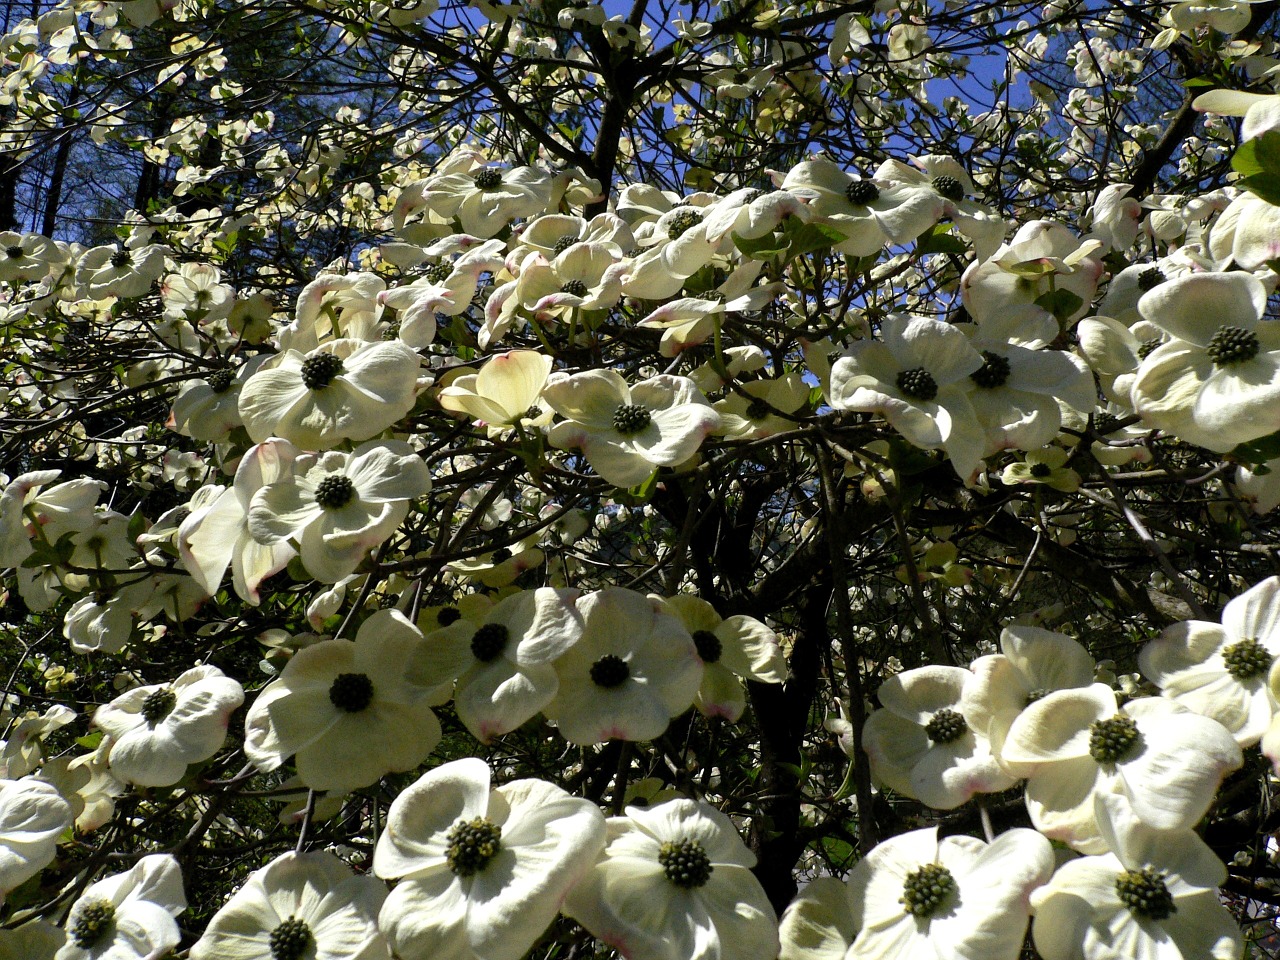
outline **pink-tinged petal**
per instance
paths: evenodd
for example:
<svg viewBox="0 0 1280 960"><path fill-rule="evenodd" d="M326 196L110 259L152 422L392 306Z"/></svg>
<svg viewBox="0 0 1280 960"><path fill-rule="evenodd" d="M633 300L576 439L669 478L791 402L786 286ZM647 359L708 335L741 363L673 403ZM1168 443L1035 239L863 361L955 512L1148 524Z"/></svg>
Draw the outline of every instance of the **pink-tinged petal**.
<svg viewBox="0 0 1280 960"><path fill-rule="evenodd" d="M537 714L555 695L559 686L558 676L549 665L529 665L519 671L509 659L500 657L491 663L478 664L461 676L454 694L454 704L458 717L471 733L483 743L514 730Z"/></svg>
<svg viewBox="0 0 1280 960"><path fill-rule="evenodd" d="M702 682L694 701L694 705L704 716L722 718L731 723L736 722L745 710L746 700L745 691L741 682L723 663L710 663L705 666Z"/></svg>
<svg viewBox="0 0 1280 960"><path fill-rule="evenodd" d="M210 597L217 592L226 569L231 561L238 539L246 528L247 519L242 505L233 489L226 487L213 503L189 515L179 527L177 542L183 566Z"/></svg>

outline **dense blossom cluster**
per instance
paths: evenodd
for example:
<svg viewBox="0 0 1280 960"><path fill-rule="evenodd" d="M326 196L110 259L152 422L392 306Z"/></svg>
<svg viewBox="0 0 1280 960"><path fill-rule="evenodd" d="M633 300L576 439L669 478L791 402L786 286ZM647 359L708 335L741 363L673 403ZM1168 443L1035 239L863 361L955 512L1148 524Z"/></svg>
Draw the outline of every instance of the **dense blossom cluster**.
<svg viewBox="0 0 1280 960"><path fill-rule="evenodd" d="M0 958L143 960L183 951L192 960L520 960L572 930L631 960L889 960L934 956L1016 960L1029 942L1044 960L1240 958L1246 938L1219 893L1229 868L1207 825L1227 790L1269 792L1280 771L1280 575L1216 570L1194 581L1171 562L1174 521L1141 516L1150 484L1214 485L1245 532L1280 504L1280 329L1269 305L1280 280L1280 97L1222 90L1195 101L1209 115L1243 115L1238 184L1180 204L1110 181L1091 198L1013 220L951 151L894 153L891 139L858 167L803 150L748 185L726 175L672 184L603 182L553 149L505 150L489 126L421 148L397 144L402 163L365 183L336 124L300 158L268 149L255 161L276 197L202 232L185 207L133 211L114 243L89 246L29 231L0 232L0 330L14 355L0 408L25 446L0 448L0 594L44 630L44 692L58 694L68 653L105 677L75 704L19 714L6 693L0 767ZM0 110L16 157L56 109L37 81L48 68L124 54L152 28L198 29L214 3L74 0L0 36ZM1092 157L1104 82L1130 90L1146 55L1186 42L1205 56L1250 25L1249 2L1162 6L1142 47L1120 49L1110 26L1072 48L1069 159ZM1146 550L1157 587L1092 577L1142 616L1104 645L1085 619L1061 630L1020 593L1041 561L1062 572L1076 538L1112 521L1124 524L1110 551ZM840 14L822 45L833 77L861 58L883 57L904 92L926 102L935 63L926 3L875 3L874 15ZM240 269L236 244L268 221L320 237L334 225L305 201L328 183L360 238L327 267L308 255L301 285L271 265ZM785 124L805 83L785 67L801 53L778 40L765 68L708 59L714 100L769 102L769 123ZM901 651L865 647L851 565L892 554ZM438 5L314 3L342 48L429 23ZM475 2L472 25L572 78L580 50L550 54L516 4ZM270 118L208 138L178 129L148 150L199 183L201 143L220 143L234 166ZM549 17L624 59L649 43L642 25L573 3ZM977 571L953 540L1024 516L1035 531L1023 550ZM987 576L1000 603L981 624L950 628L945 596ZM205 81L226 67L220 51L169 30L176 65ZM822 840L800 890L761 881L786 829L792 866ZM800 618L760 599L802 566L790 593L832 587ZM762 812L780 775L810 800L787 821ZM810 715L819 673L831 684L833 749ZM163 410L151 425L93 419L136 400ZM671 56L722 28L679 19ZM120 356L95 381L84 330ZM227 848L248 852L225 879L204 865ZM162 842L147 831L180 808L192 819ZM445 52L404 42L388 70ZM1214 465L1197 479L1174 462L1191 448ZM859 118L868 130L892 131L893 107ZM119 119L105 102L91 121L106 140ZM1029 26L1012 64L1041 57ZM913 542L903 531L914 512L930 532ZM807 752L779 750L773 725ZM1255 75L1278 75L1257 47ZM406 83L401 109L425 111Z"/></svg>

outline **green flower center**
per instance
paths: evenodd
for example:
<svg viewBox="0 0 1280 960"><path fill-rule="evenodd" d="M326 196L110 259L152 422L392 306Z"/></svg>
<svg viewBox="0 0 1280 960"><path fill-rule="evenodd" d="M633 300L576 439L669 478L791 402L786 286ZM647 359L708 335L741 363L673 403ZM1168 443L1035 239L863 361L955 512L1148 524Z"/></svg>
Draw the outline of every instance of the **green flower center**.
<svg viewBox="0 0 1280 960"><path fill-rule="evenodd" d="M133 261L132 253L129 250L120 248L111 256L110 261L111 266L117 269L122 269L131 265Z"/></svg>
<svg viewBox="0 0 1280 960"><path fill-rule="evenodd" d="M981 352L984 360L983 366L969 376L980 388L993 389L1004 385L1010 376L1011 368L1007 357L985 350Z"/></svg>
<svg viewBox="0 0 1280 960"><path fill-rule="evenodd" d="M1149 291L1160 284L1166 281L1166 275L1156 266L1151 266L1138 275L1137 282L1139 289L1143 292Z"/></svg>
<svg viewBox="0 0 1280 960"><path fill-rule="evenodd" d="M522 418L524 419L535 420L543 415L544 410L542 408L535 404L529 407L524 413Z"/></svg>
<svg viewBox="0 0 1280 960"><path fill-rule="evenodd" d="M743 197L741 202L744 206L752 203L764 195L764 191L758 188L751 188Z"/></svg>
<svg viewBox="0 0 1280 960"><path fill-rule="evenodd" d="M25 252L21 246L14 245L6 248L6 255L12 259L18 259L25 256Z"/></svg>
<svg viewBox="0 0 1280 960"><path fill-rule="evenodd" d="M1222 654L1227 671L1239 682L1244 682L1269 672L1273 661L1271 653L1254 639L1245 639L1224 648Z"/></svg>
<svg viewBox="0 0 1280 960"><path fill-rule="evenodd" d="M587 284L582 279L574 279L565 282L561 287L560 291L577 297L581 297L585 296L588 290Z"/></svg>
<svg viewBox="0 0 1280 960"><path fill-rule="evenodd" d="M374 687L368 676L362 673L342 673L335 678L329 689L329 699L335 707L346 712L355 713L363 711L371 704L374 694Z"/></svg>
<svg viewBox="0 0 1280 960"><path fill-rule="evenodd" d="M163 687L152 692L145 698L140 713L151 729L171 713L176 704L177 696L170 687Z"/></svg>
<svg viewBox="0 0 1280 960"><path fill-rule="evenodd" d="M113 930L115 918L115 906L111 901L104 899L94 899L84 904L78 909L75 920L71 928L71 937L77 946L87 950L100 943Z"/></svg>
<svg viewBox="0 0 1280 960"><path fill-rule="evenodd" d="M1041 462L1031 464L1029 471L1032 477L1043 479L1052 475L1052 469L1047 463Z"/></svg>
<svg viewBox="0 0 1280 960"><path fill-rule="evenodd" d="M1025 699L1025 705L1028 706L1036 702L1046 696L1051 691L1046 688L1035 688L1028 692Z"/></svg>
<svg viewBox="0 0 1280 960"><path fill-rule="evenodd" d="M907 914L920 918L927 918L936 913L956 890L956 882L950 871L943 865L936 863L924 865L908 875L904 883L903 895L899 900Z"/></svg>
<svg viewBox="0 0 1280 960"><path fill-rule="evenodd" d="M697 299L709 302L722 303L726 302L726 297L724 293L718 290L710 290L699 294Z"/></svg>
<svg viewBox="0 0 1280 960"><path fill-rule="evenodd" d="M459 820L450 830L446 837L448 844L446 856L449 867L457 876L468 878L483 870L500 850L501 827L486 818L477 817L469 821Z"/></svg>
<svg viewBox="0 0 1280 960"><path fill-rule="evenodd" d="M936 397L938 392L938 386L932 375L922 367L899 372L896 383L899 390L906 396L917 400L930 401Z"/></svg>
<svg viewBox="0 0 1280 960"><path fill-rule="evenodd" d="M312 932L306 922L293 915L280 923L271 933L268 941L273 960L300 960L313 940Z"/></svg>
<svg viewBox="0 0 1280 960"><path fill-rule="evenodd" d="M668 236L670 240L675 240L688 230L703 221L703 215L694 209L683 209L668 221Z"/></svg>
<svg viewBox="0 0 1280 960"><path fill-rule="evenodd" d="M338 474L333 474L323 478L317 486L315 496L316 503L324 510L337 510L349 503L355 497L355 488L353 483L348 477Z"/></svg>
<svg viewBox="0 0 1280 960"><path fill-rule="evenodd" d="M449 625L461 619L461 612L455 607L447 606L439 609L436 614L436 621L439 626L444 627Z"/></svg>
<svg viewBox="0 0 1280 960"><path fill-rule="evenodd" d="M1177 911L1164 879L1165 873L1147 866L1138 871L1125 871L1118 876L1115 882L1116 894L1134 915L1155 920L1164 920Z"/></svg>
<svg viewBox="0 0 1280 960"><path fill-rule="evenodd" d="M687 889L699 888L707 883L713 871L713 867L701 843L697 839L686 838L678 841L668 841L661 844L658 859L668 880L677 886Z"/></svg>
<svg viewBox="0 0 1280 960"><path fill-rule="evenodd" d="M1207 348L1208 356L1219 366L1227 366L1242 363L1253 359L1261 349L1257 335L1252 331L1232 326L1222 325L1211 339Z"/></svg>
<svg viewBox="0 0 1280 960"><path fill-rule="evenodd" d="M932 179L931 184L934 190L944 198L956 202L962 200L964 196L964 187L960 180L948 175L940 175Z"/></svg>
<svg viewBox="0 0 1280 960"><path fill-rule="evenodd" d="M552 249L555 256L559 255L572 246L580 241L578 237L571 235L567 235L558 239Z"/></svg>
<svg viewBox="0 0 1280 960"><path fill-rule="evenodd" d="M301 368L301 374L304 385L310 390L318 390L326 388L343 370L343 361L337 356L330 353L321 353L310 356L304 361Z"/></svg>
<svg viewBox="0 0 1280 960"><path fill-rule="evenodd" d="M866 205L877 200L880 195L879 189L875 183L869 180L852 180L844 191L847 199L852 205Z"/></svg>
<svg viewBox="0 0 1280 960"><path fill-rule="evenodd" d="M1139 347L1137 353L1139 359L1145 359L1164 342L1162 337L1155 337L1143 342Z"/></svg>
<svg viewBox="0 0 1280 960"><path fill-rule="evenodd" d="M452 274L452 268L450 264L441 262L437 263L428 264L423 267L423 277L432 283L437 284L442 283Z"/></svg>
<svg viewBox="0 0 1280 960"><path fill-rule="evenodd" d="M967 724L962 714L947 708L943 708L934 713L925 727L926 734L932 742L944 744L954 742L963 736L967 729Z"/></svg>
<svg viewBox="0 0 1280 960"><path fill-rule="evenodd" d="M487 663L497 659L506 648L509 638L509 631L506 626L498 623L487 623L480 627L473 636L470 646L471 651L478 661Z"/></svg>
<svg viewBox="0 0 1280 960"><path fill-rule="evenodd" d="M627 663L615 655L609 654L602 657L592 664L590 671L590 677L594 684L605 689L615 688L623 684L630 676L630 669Z"/></svg>
<svg viewBox="0 0 1280 960"><path fill-rule="evenodd" d="M648 427L651 421L651 415L647 408L634 404L624 404L617 407L612 418L614 427L619 433L625 436L636 434Z"/></svg>
<svg viewBox="0 0 1280 960"><path fill-rule="evenodd" d="M699 657L706 663L718 662L722 654L722 644L718 637L712 632L707 630L697 630L692 635Z"/></svg>
<svg viewBox="0 0 1280 960"><path fill-rule="evenodd" d="M747 418L753 421L762 421L772 414L769 403L762 398L754 398L748 405L745 412Z"/></svg>
<svg viewBox="0 0 1280 960"><path fill-rule="evenodd" d="M232 385L234 377L230 370L222 369L214 372L208 376L207 381L213 393L218 394L222 394L228 391Z"/></svg>
<svg viewBox="0 0 1280 960"><path fill-rule="evenodd" d="M1090 732L1089 749L1090 754L1098 763L1115 763L1129 753L1138 742L1139 734L1135 721L1127 715L1118 713L1111 718L1095 721L1091 726Z"/></svg>
<svg viewBox="0 0 1280 960"><path fill-rule="evenodd" d="M501 174L498 170L492 169L484 169L475 175L474 180L475 186L481 190L490 190L499 186L503 180Z"/></svg>

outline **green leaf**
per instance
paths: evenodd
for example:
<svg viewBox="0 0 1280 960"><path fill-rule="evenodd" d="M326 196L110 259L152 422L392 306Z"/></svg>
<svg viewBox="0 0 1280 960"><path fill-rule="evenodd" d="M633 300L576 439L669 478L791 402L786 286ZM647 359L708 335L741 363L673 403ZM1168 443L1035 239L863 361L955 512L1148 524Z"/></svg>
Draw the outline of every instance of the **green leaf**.
<svg viewBox="0 0 1280 960"><path fill-rule="evenodd" d="M921 256L934 253L955 254L963 254L967 251L968 247L964 240L950 233L950 225L938 224L918 238L916 244L916 255Z"/></svg>
<svg viewBox="0 0 1280 960"><path fill-rule="evenodd" d="M648 502L656 489L657 483L657 469L647 477L647 479L637 486L632 487L627 490L627 498L634 501L638 504Z"/></svg>
<svg viewBox="0 0 1280 960"><path fill-rule="evenodd" d="M1232 168L1246 178L1262 175L1272 179L1280 179L1280 131L1271 130L1243 143L1232 157Z"/></svg>
<svg viewBox="0 0 1280 960"><path fill-rule="evenodd" d="M134 512L129 519L127 527L127 539L132 543L136 543L139 536L146 532L147 522L147 518L140 512Z"/></svg>
<svg viewBox="0 0 1280 960"><path fill-rule="evenodd" d="M734 232L732 238L736 248L745 256L751 259L763 261L768 260L785 252L788 247L788 240L774 233L767 234L763 237L747 239Z"/></svg>
<svg viewBox="0 0 1280 960"><path fill-rule="evenodd" d="M789 255L794 258L816 250L824 250L848 238L845 234L827 225L812 223L800 223L796 218L789 218L785 221L783 232L789 242Z"/></svg>
<svg viewBox="0 0 1280 960"><path fill-rule="evenodd" d="M1271 173L1265 173L1242 178L1235 181L1235 185L1249 191L1259 198L1273 205L1280 206L1280 178Z"/></svg>
<svg viewBox="0 0 1280 960"><path fill-rule="evenodd" d="M1261 464L1274 459L1280 458L1280 430L1253 441L1238 445L1228 454L1232 458L1241 462L1252 464Z"/></svg>
<svg viewBox="0 0 1280 960"><path fill-rule="evenodd" d="M1053 314L1059 321L1065 323L1083 304L1083 300L1077 295L1066 289L1058 289L1045 294L1035 300L1035 304L1039 306Z"/></svg>

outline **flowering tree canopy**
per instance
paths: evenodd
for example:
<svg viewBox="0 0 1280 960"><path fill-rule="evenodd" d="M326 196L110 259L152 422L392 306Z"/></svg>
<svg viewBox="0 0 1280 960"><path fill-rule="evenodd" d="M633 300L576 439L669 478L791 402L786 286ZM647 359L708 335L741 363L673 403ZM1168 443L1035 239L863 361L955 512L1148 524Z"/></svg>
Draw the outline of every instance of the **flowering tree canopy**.
<svg viewBox="0 0 1280 960"><path fill-rule="evenodd" d="M34 0L0 24L0 959L307 960L777 960L1221 960L1280 955L1280 279L1280 7L1274 0L1151 3L738 0Z"/></svg>

